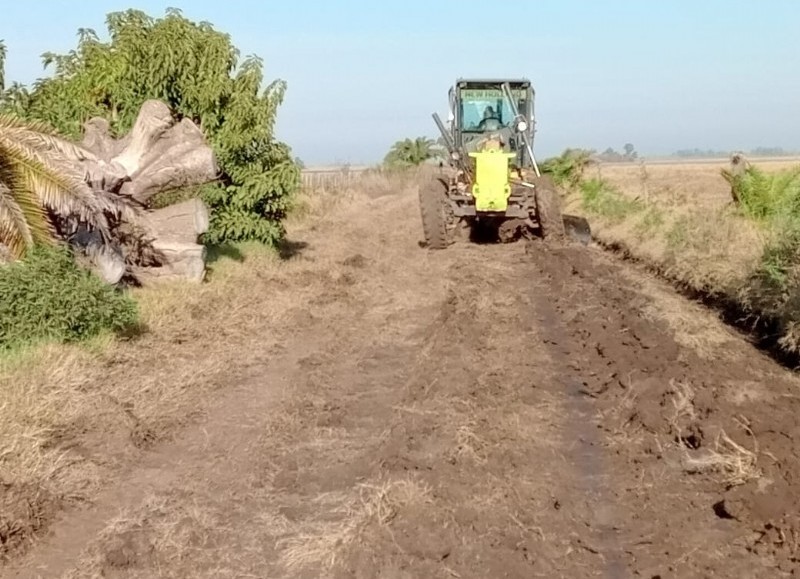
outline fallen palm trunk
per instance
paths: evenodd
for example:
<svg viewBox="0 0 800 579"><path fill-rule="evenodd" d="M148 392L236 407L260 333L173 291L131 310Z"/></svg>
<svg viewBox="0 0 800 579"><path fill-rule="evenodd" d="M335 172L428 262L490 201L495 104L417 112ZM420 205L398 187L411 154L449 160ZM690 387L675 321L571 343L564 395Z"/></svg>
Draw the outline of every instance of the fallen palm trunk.
<svg viewBox="0 0 800 579"><path fill-rule="evenodd" d="M87 232L71 235L70 239L93 264L96 272L109 283L117 283L127 274L142 284L158 281L181 279L198 282L205 277L206 250L199 242L200 236L208 230L210 216L202 200L194 199L156 210L148 209L152 197L160 193L186 187L193 187L212 182L218 178L219 170L214 153L198 127L189 118L176 122L167 106L159 101L151 100L144 103L130 133L119 139L112 138L107 120L96 118L87 122L82 147L89 153L88 158L73 158L88 184L97 192L112 193L130 202L133 217L121 221L114 230L114 239L104 240Z"/></svg>

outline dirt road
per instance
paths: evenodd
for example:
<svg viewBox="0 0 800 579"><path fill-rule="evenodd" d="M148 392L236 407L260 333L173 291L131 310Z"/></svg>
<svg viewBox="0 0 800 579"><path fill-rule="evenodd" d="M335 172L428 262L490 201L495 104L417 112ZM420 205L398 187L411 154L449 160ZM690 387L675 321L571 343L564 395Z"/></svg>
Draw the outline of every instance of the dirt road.
<svg viewBox="0 0 800 579"><path fill-rule="evenodd" d="M675 296L668 288L591 247L542 244L462 245L435 254L422 250L414 189L382 195L366 195L340 207L320 224L291 231L298 248L292 285L278 289L267 275L260 290L267 300L274 291L298 295L289 324L258 328L242 344L236 371L209 402L206 417L126 466L86 509L66 511L41 542L4 571L3 577L303 577L367 578L624 577L787 577L798 570L798 381L703 310Z"/></svg>

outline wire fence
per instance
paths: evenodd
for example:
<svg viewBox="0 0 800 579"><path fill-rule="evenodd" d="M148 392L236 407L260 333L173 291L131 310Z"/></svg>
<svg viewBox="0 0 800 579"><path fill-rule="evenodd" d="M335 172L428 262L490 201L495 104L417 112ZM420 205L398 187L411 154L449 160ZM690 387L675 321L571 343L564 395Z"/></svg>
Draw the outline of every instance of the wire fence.
<svg viewBox="0 0 800 579"><path fill-rule="evenodd" d="M302 186L307 189L332 188L338 188L345 187L349 185L367 170L367 167L354 167L345 166L341 167L333 167L304 169L301 174L302 182Z"/></svg>

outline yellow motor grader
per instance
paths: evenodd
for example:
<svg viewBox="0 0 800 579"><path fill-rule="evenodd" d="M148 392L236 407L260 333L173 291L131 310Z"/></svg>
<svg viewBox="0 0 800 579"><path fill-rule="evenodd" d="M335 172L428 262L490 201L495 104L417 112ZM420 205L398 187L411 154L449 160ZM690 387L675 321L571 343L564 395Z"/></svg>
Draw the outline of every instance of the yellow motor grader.
<svg viewBox="0 0 800 579"><path fill-rule="evenodd" d="M589 225L584 218L561 215L561 198L553 181L549 176L541 174L533 152L533 139L535 132L534 91L529 79L458 79L449 91L450 112L447 127L437 113L432 113L448 153L447 162L440 163L440 173L420 188L419 199L423 229L427 246L432 249L445 249L464 231L487 225L495 231L500 241L508 241L537 234L544 238L562 238L568 235L586 244L591 237Z"/></svg>

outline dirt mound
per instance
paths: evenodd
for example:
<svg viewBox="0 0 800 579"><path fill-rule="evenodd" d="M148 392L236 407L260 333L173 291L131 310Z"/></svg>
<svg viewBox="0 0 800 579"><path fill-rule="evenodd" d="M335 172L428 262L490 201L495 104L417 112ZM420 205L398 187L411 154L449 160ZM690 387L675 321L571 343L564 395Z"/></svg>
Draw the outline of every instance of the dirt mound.
<svg viewBox="0 0 800 579"><path fill-rule="evenodd" d="M777 567L789 572L797 563L800 527L800 464L795 459L799 452L800 426L796 418L800 409L797 380L740 340L727 341L712 361L679 344L668 324L653 321L646 312L659 304L640 289L649 282L643 278L634 286L623 283L622 267L603 257L572 248L533 253L539 273L554 288L571 288L569 292L552 292L553 306L563 320L569 341L574 345L567 354L569 366L582 375L577 391L593 400L601 415L599 426L608 433L614 447L622 440L618 453L640 472L654 471L660 463L700 478L702 482L680 481L684 490L704 488L701 502L695 494L695 508L739 524L738 546L750 552L767 555Z"/></svg>

